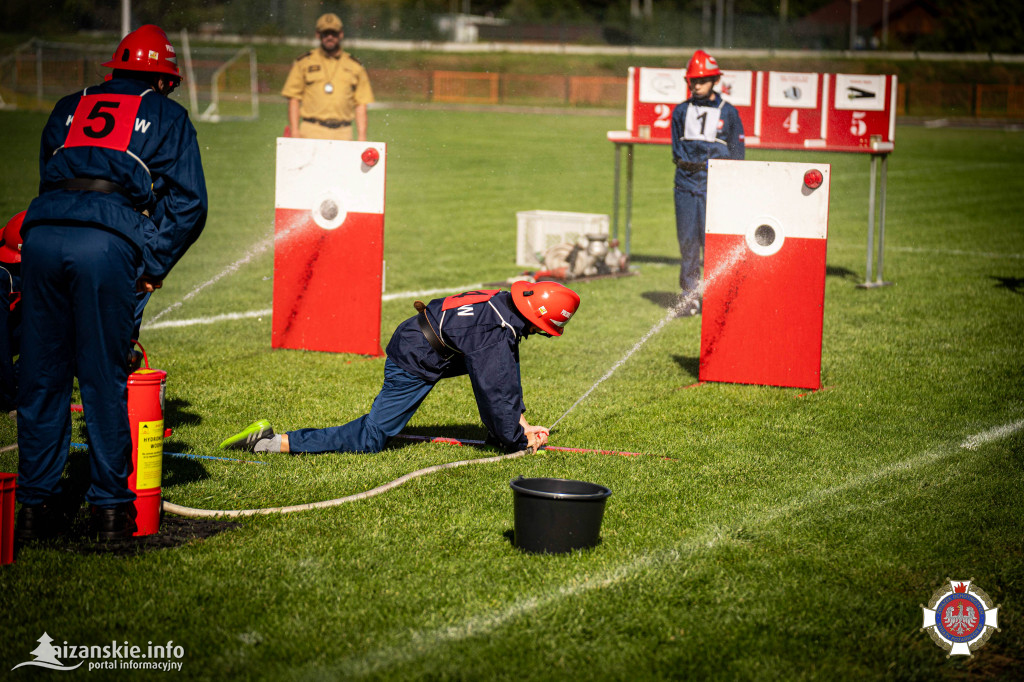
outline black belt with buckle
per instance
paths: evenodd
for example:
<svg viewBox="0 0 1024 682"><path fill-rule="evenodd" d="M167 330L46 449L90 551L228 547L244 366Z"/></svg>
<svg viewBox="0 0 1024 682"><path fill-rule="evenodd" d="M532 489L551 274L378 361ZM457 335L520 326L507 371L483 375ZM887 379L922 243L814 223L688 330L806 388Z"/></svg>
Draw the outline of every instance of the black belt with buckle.
<svg viewBox="0 0 1024 682"><path fill-rule="evenodd" d="M127 189L116 183L107 180L96 178L71 178L52 183L46 186L46 191L61 190L88 191L94 191L109 194L116 193L121 194L129 198L132 198Z"/></svg>
<svg viewBox="0 0 1024 682"><path fill-rule="evenodd" d="M327 120L308 117L304 117L300 120L312 123L331 129L336 129L351 126L352 122L351 120L347 121L332 119Z"/></svg>

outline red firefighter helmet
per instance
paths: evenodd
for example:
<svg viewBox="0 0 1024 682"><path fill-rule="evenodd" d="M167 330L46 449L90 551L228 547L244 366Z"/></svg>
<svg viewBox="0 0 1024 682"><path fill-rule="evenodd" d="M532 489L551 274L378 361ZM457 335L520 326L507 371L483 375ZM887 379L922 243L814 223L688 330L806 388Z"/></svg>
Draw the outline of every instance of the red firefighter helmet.
<svg viewBox="0 0 1024 682"><path fill-rule="evenodd" d="M23 210L11 218L7 223L0 235L0 263L16 264L21 262L21 253L22 245L21 228L27 211Z"/></svg>
<svg viewBox="0 0 1024 682"><path fill-rule="evenodd" d="M721 72L715 59L710 55L702 50L697 50L691 58L687 65L685 78L689 79L716 76L721 76Z"/></svg>
<svg viewBox="0 0 1024 682"><path fill-rule="evenodd" d="M533 283L519 281L514 283L511 288L513 302L520 313L542 331L553 336L561 336L565 325L577 310L581 300L577 293L559 283L546 281Z"/></svg>
<svg viewBox="0 0 1024 682"><path fill-rule="evenodd" d="M175 50L165 32L158 26L147 24L128 34L121 40L110 61L103 63L102 66L117 69L167 74L180 79L181 75L178 68Z"/></svg>

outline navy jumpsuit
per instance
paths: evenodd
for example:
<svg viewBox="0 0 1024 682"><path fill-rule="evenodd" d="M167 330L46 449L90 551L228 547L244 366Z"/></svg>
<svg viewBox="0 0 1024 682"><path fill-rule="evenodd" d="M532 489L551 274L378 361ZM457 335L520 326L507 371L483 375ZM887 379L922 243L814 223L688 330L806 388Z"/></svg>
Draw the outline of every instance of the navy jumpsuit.
<svg viewBox="0 0 1024 682"><path fill-rule="evenodd" d="M443 355L431 346L414 316L398 326L387 346L384 383L368 414L341 426L318 429L304 429L288 432L290 451L294 453L353 452L377 452L383 449L389 438L400 433L435 384L441 379L465 374L469 376L481 419L488 432L489 439L510 452L526 449L528 440L519 419L525 411L519 367L519 343L532 329L533 325L519 314L508 291L465 292L465 293L431 301L424 310L431 325L453 351Z"/></svg>
<svg viewBox="0 0 1024 682"><path fill-rule="evenodd" d="M126 403L127 353L135 322L136 288L140 276L161 281L204 229L208 203L196 133L185 109L138 79L117 77L59 100L44 127L40 153L40 194L29 207L23 226L23 317L21 365L18 400L19 476L17 499L24 504L40 504L57 491L71 441L70 403L74 373L78 377L90 445L91 483L85 500L99 507L112 507L135 500L127 485L131 464L131 437Z"/></svg>
<svg viewBox="0 0 1024 682"><path fill-rule="evenodd" d="M682 261L680 273L680 288L685 295L697 291L700 281L700 252L704 245L707 193L707 163L709 159L729 159L742 160L745 155L744 130L736 108L724 101L718 93L713 92L707 99L690 98L675 107L671 119L673 161L677 164L674 181L674 192L677 235Z"/></svg>

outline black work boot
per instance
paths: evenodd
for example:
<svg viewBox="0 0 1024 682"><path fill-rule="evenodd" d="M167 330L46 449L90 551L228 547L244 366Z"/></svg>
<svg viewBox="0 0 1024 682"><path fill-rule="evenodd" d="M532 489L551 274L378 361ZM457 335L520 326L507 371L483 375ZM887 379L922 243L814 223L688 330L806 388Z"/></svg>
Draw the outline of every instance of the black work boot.
<svg viewBox="0 0 1024 682"><path fill-rule="evenodd" d="M95 506L91 507L91 519L93 532L101 540L113 540L131 537L137 529L134 517L134 504L127 503L111 507L102 508Z"/></svg>
<svg viewBox="0 0 1024 682"><path fill-rule="evenodd" d="M54 537L64 530L65 520L58 507L51 503L43 503L32 505L22 505L17 518L15 532L15 538L21 542L29 542L50 539Z"/></svg>

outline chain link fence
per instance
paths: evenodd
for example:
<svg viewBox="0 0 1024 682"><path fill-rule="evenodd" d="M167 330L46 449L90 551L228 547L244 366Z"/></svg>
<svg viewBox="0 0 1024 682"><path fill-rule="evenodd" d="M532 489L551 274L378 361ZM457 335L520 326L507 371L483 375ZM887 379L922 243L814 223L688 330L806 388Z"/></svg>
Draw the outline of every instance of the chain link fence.
<svg viewBox="0 0 1024 682"><path fill-rule="evenodd" d="M49 110L63 96L102 81L111 69L100 66L111 58L110 46L55 42L34 39L19 46L0 60L0 108L11 109ZM250 47L199 47L189 49L187 36L183 36L179 55L179 68L185 78L182 86L171 97L191 111L198 120L231 120L254 119L258 117L259 79L255 53Z"/></svg>
<svg viewBox="0 0 1024 682"><path fill-rule="evenodd" d="M555 75L404 69L368 69L377 100L382 102L443 103L626 109L626 77ZM291 63L258 62L252 47L190 47L187 37L182 35L180 63L186 84L172 95L199 120L237 120L258 118L260 101L281 102L280 89ZM100 65L110 57L110 46L33 40L24 43L0 59L0 108L48 111L60 97L101 81L109 70ZM1024 84L949 84L929 82L899 83L897 114L904 116L968 117L1024 120Z"/></svg>

